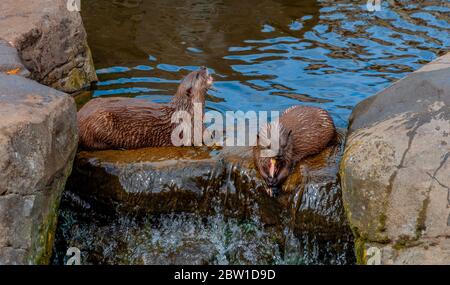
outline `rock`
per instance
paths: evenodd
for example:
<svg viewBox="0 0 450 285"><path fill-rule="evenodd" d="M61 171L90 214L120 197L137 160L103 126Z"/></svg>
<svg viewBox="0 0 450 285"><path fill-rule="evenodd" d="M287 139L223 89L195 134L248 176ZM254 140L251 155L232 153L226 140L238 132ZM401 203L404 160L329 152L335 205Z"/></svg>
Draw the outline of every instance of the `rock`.
<svg viewBox="0 0 450 285"><path fill-rule="evenodd" d="M224 153L203 148L184 148L171 147L167 148L153 148L125 151L80 152L77 156L74 167L74 171L68 184L68 189L87 199L91 199L109 208L130 211L141 211L155 213L190 212L211 212L215 205L215 201L227 203L233 211L241 206L246 208L246 200L249 195L254 195L247 189L254 188L254 192L264 191L262 180L251 180L250 176L255 176L255 171L240 171L240 158L234 157L235 153ZM238 181L240 187L226 187L229 180ZM247 160L242 159L242 164L247 165L252 164L251 160L247 154ZM244 208L237 212L247 212ZM230 163L237 162L236 166Z"/></svg>
<svg viewBox="0 0 450 285"><path fill-rule="evenodd" d="M0 73L13 73L17 75L20 75L24 77L29 77L30 73L22 63L18 55L17 50L10 45L6 40L0 39Z"/></svg>
<svg viewBox="0 0 450 285"><path fill-rule="evenodd" d="M220 149L171 147L121 151L79 152L76 157L72 174L67 184L57 241L56 263L60 263L68 246L76 246L86 253L85 260L90 264L101 264L126 263L126 258L119 258L134 252L130 263L165 264L207 263L212 264L265 264L279 262L273 259L278 256L284 260L280 263L299 263L299 255L302 263L352 263L354 258L351 234L346 223L341 200L339 184L336 177L339 153L335 148L330 148L319 155L308 159L301 163L285 185L285 194L278 198L270 198L265 192L265 187L254 167L250 148L234 147ZM166 225L152 242L142 236L154 235L161 223ZM174 222L167 222L172 214L189 215L189 219L178 219ZM138 217L145 220L136 224L129 222L127 217ZM255 240L255 234L245 234L254 228L259 238ZM94 222L92 217L103 216L107 216ZM100 249L109 247L107 254ZM145 228L153 229L145 235ZM121 228L127 228L125 237ZM191 249L186 252L186 243ZM100 235L92 234L97 232L105 233ZM208 241L218 241L211 245Z"/></svg>
<svg viewBox="0 0 450 285"><path fill-rule="evenodd" d="M389 87L375 96L369 98L357 105L352 114L345 151L340 167L344 203L349 220L356 239L358 263L367 263L367 249L372 246L381 249L381 262L386 264L397 263L419 264L424 263L439 263L450 260L450 249L448 239L450 235L450 82L450 54L447 54Z"/></svg>
<svg viewBox="0 0 450 285"><path fill-rule="evenodd" d="M447 237L440 237L438 238L428 238L417 241L405 241L392 245L388 245L380 248L380 256L382 257L381 261L386 264L391 265L399 264L406 265L422 264L423 265L449 265L450 247L450 239ZM377 246L376 245L367 245L370 246Z"/></svg>
<svg viewBox="0 0 450 285"><path fill-rule="evenodd" d="M132 212L161 213L185 212L210 213L217 207L225 207L231 216L243 216L252 211L252 201L262 204L285 206L291 196L299 195L299 185L303 186L301 171L307 171L310 180L316 188L334 181L332 161L329 166L326 154L331 154L331 148L320 156L308 160L297 169L289 178L284 187L285 194L275 203L265 192L265 186L254 167L251 150L244 147L222 148L224 149L164 147L165 148L152 148L124 151L82 151L77 154L72 175L69 180L67 189L86 199L110 209ZM279 223L274 218L282 208L262 207L268 213L260 213L266 222Z"/></svg>
<svg viewBox="0 0 450 285"><path fill-rule="evenodd" d="M19 76L0 74L0 264L44 264L49 262L53 242L60 196L72 167L72 162L77 146L76 108L73 99L67 95Z"/></svg>
<svg viewBox="0 0 450 285"><path fill-rule="evenodd" d="M43 84L65 92L71 93L90 86L91 82L97 81L90 50L87 43L87 38L79 12L70 12L67 8L67 0L1 0L0 5L0 37L8 41L16 48L23 63L31 73L31 78Z"/></svg>

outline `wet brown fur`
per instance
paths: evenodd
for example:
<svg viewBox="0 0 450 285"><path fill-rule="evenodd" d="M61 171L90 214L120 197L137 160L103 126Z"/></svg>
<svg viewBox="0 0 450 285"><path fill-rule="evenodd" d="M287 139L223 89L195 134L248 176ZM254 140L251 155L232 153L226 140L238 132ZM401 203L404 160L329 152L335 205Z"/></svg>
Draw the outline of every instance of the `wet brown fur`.
<svg viewBox="0 0 450 285"><path fill-rule="evenodd" d="M273 189L278 191L297 163L305 157L319 153L329 145L337 140L337 134L335 126L331 117L328 112L320 108L304 106L293 106L284 111L279 120L280 128L280 147L275 157L277 167L274 177L270 177L269 173L270 161L271 157L261 157L261 150L265 148L258 145L253 148L254 160L258 170L268 186ZM269 131L271 126L269 124Z"/></svg>
<svg viewBox="0 0 450 285"><path fill-rule="evenodd" d="M201 103L204 109L205 95L212 81L207 69L203 67L198 71L192 72L183 79L172 101L166 104L153 103L146 100L131 98L99 98L89 101L78 113L78 123L80 142L80 147L91 149L133 149L145 147L151 147L172 146L171 135L177 124L171 123L171 118L175 111L188 111L193 117L193 109L194 103Z"/></svg>

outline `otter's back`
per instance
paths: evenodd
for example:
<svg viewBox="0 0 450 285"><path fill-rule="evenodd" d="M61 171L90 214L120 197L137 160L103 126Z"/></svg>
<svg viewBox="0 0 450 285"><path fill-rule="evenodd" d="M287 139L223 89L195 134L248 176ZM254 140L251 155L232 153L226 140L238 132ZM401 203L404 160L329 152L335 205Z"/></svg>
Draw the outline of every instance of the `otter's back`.
<svg viewBox="0 0 450 285"><path fill-rule="evenodd" d="M292 131L291 133L294 145L294 159L299 160L310 155L316 154L323 150L336 136L336 130L332 119L328 112L320 108L305 106L294 106L287 109L282 115L280 119L281 124L286 128Z"/></svg>
<svg viewBox="0 0 450 285"><path fill-rule="evenodd" d="M90 101L79 111L77 116L79 129L80 145L92 149L125 148L137 148L147 146L161 146L170 144L170 131L171 133L170 114L174 110L170 105L153 103L146 100L130 98L98 98Z"/></svg>

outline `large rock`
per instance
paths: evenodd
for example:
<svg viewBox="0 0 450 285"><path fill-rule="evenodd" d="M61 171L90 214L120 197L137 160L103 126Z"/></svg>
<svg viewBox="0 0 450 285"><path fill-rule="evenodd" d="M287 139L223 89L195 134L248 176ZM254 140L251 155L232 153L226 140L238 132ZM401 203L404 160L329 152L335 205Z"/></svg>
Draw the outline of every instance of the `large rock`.
<svg viewBox="0 0 450 285"><path fill-rule="evenodd" d="M270 198L265 192L264 185L254 168L250 148L236 147L219 149L174 147L170 148L154 148L126 151L105 151L93 152L83 151L77 154L72 174L67 184L62 213L56 256L60 264L68 247L76 246L84 253L83 262L95 264L102 263L188 264L197 263L220 264L263 264L274 263L277 255L281 255L284 263L340 264L353 262L353 248L352 238L343 211L337 174L339 151L331 147L320 155L308 159L301 164L285 185L286 194L278 198ZM170 215L188 215L188 217L175 217L175 221Z"/></svg>
<svg viewBox="0 0 450 285"><path fill-rule="evenodd" d="M90 86L91 82L96 81L97 79L86 37L86 33L82 23L81 17L77 11L70 12L67 8L68 0L1 0L0 5L0 38L4 38L16 48L22 61L31 73L31 78L43 84L65 92L71 93Z"/></svg>
<svg viewBox="0 0 450 285"><path fill-rule="evenodd" d="M363 264L369 260L367 248L376 247L369 250L369 255L380 250L382 264L416 264L427 263L431 264L450 263L450 79L450 53L394 84L375 96L369 98L357 105L352 114L345 151L340 168L342 182L344 203L349 220L356 239L358 261Z"/></svg>
<svg viewBox="0 0 450 285"><path fill-rule="evenodd" d="M333 176L336 172L336 159L335 152L329 160L328 157L334 148L330 148L319 156L304 161L288 179L284 187L285 195L278 199L272 199L265 192L265 185L253 165L251 150L245 147L232 147L220 149L167 147L168 148L153 148L125 151L99 151L95 152L81 151L76 156L73 173L68 182L68 190L89 200L110 209L129 212L162 213L184 212L195 213L209 213L220 207L224 214L232 216L244 216L256 210L267 224L279 224L279 205L286 209L291 196L297 196L305 189L303 179L319 187L336 182ZM254 208L254 202L264 206ZM328 220L332 220L333 216L329 215Z"/></svg>
<svg viewBox="0 0 450 285"><path fill-rule="evenodd" d="M49 262L53 242L60 197L71 168L77 145L76 107L73 100L70 96L19 76L0 74L0 264L44 264Z"/></svg>

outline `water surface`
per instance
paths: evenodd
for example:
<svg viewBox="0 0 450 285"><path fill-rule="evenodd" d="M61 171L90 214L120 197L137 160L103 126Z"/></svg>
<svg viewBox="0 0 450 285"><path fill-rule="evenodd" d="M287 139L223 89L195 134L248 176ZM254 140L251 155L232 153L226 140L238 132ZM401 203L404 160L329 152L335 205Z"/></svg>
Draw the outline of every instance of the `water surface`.
<svg viewBox="0 0 450 285"><path fill-rule="evenodd" d="M363 99L378 92L394 81L417 69L446 51L450 45L450 1L383 1L381 12L368 12L364 1L264 0L190 0L186 1L176 0L84 0L82 12L100 81L93 96L136 96L159 102L168 101L176 89L178 80L199 66L208 66L215 74L217 91L210 91L207 104L208 108L221 111L232 110L282 110L293 104L302 104L320 106L331 112L338 126L345 127L353 106Z"/></svg>

